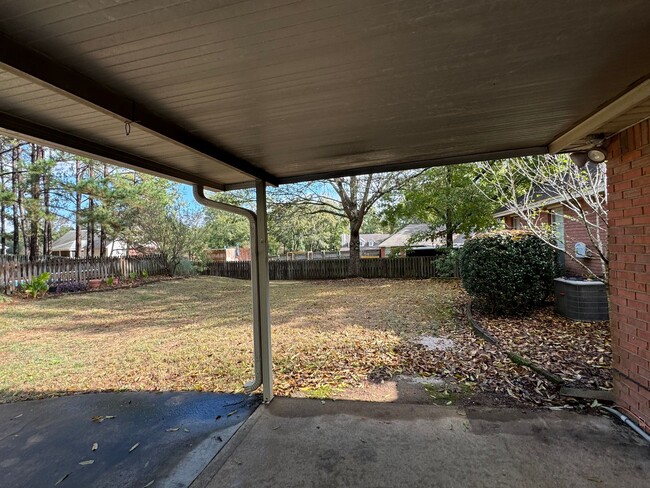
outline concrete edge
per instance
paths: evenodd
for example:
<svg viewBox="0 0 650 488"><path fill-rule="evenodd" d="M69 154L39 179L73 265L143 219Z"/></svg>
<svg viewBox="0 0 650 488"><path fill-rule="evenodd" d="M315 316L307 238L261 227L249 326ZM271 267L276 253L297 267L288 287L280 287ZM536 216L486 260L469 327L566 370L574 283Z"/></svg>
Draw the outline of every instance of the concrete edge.
<svg viewBox="0 0 650 488"><path fill-rule="evenodd" d="M256 409L245 421L237 425L234 433L230 439L214 454L201 471L193 480L190 485L181 485L190 488L206 488L210 483L240 444L245 440L259 419L264 413L263 409L267 408L267 404L261 403Z"/></svg>
<svg viewBox="0 0 650 488"><path fill-rule="evenodd" d="M159 486L162 488L173 488L190 486L194 481L228 443L245 422L245 420L228 428L212 434L201 442L189 452L185 456L164 479L160 480ZM225 442L222 438L226 438Z"/></svg>

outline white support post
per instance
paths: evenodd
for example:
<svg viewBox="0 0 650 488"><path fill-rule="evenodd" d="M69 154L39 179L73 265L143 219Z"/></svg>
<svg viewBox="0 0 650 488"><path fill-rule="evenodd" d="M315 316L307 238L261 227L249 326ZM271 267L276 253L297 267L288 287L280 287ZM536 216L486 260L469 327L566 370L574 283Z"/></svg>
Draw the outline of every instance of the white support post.
<svg viewBox="0 0 650 488"><path fill-rule="evenodd" d="M263 180L256 180L257 228L256 242L257 246L256 261L258 273L257 285L259 293L259 322L261 341L261 364L264 402L270 402L273 397L273 381L271 335L270 310L269 281L267 226L266 184Z"/></svg>

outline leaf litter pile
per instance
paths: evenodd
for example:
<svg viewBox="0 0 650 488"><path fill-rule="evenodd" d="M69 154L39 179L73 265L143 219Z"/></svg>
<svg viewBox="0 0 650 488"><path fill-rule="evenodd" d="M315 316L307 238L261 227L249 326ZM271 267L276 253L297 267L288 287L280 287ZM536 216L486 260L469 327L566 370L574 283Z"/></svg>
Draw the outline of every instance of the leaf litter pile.
<svg viewBox="0 0 650 488"><path fill-rule="evenodd" d="M79 392L117 390L166 390L239 391L252 374L252 348L250 286L247 281L210 277L201 277L165 282L135 289L10 304L0 318L0 402ZM454 280L411 280L353 279L311 282L273 282L271 286L275 390L278 395L307 394L329 396L402 374L440 377L470 393L492 393L507 402L532 405L562 404L555 385L526 368L512 363L502 349L472 334L460 310L467 299L460 285ZM508 346L578 385L607 388L610 380L608 366L611 359L606 326L545 321L544 310L526 319L500 321L482 316L478 319ZM455 344L452 349L432 351L414 342L421 336L449 337Z"/></svg>
<svg viewBox="0 0 650 488"><path fill-rule="evenodd" d="M520 353L549 371L560 376L568 387L591 389L612 389L612 369L611 335L608 322L584 322L574 321L556 314L551 307L545 307L522 317L504 319L481 315L477 317L483 327L487 329L506 349Z"/></svg>
<svg viewBox="0 0 650 488"><path fill-rule="evenodd" d="M349 326L344 333L332 335L331 331L318 331L308 347L300 337L282 357L288 359L277 371L282 392L290 394L297 389L334 393L343 386L361 386L366 379L377 382L403 375L443 378L450 387L470 397L476 393L489 395L491 404L541 406L571 406L579 403L558 395L558 386L530 369L512 361L505 351L516 352L558 375L571 387L611 389L611 349L608 323L576 323L559 316L547 309L538 310L526 317L503 319L480 315L479 319L501 342L495 345L474 334L467 324L463 311L468 298L456 283L421 282L418 290L411 289L411 299L431 318L424 328L407 319L402 328L386 327L383 321L375 324L376 330L357 330ZM453 348L432 351L412 340L424 333L452 339ZM446 315L440 316L440 305L445 307ZM428 299L433 308L421 305ZM404 310L391 308L399 314ZM441 295L443 286L446 292Z"/></svg>

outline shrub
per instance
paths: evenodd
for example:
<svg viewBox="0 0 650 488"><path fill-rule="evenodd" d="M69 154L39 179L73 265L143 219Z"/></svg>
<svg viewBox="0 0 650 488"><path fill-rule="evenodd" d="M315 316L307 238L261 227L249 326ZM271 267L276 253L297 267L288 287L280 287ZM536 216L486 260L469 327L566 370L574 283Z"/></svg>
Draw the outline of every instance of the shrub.
<svg viewBox="0 0 650 488"><path fill-rule="evenodd" d="M138 275L138 273L136 272L130 272L129 275L129 277L131 281L135 281L137 279Z"/></svg>
<svg viewBox="0 0 650 488"><path fill-rule="evenodd" d="M503 230L479 235L466 241L461 254L461 276L464 287L480 307L490 312L507 315L521 313L544 302L551 293L555 274L555 257L553 249L538 238L526 231L515 231Z"/></svg>
<svg viewBox="0 0 650 488"><path fill-rule="evenodd" d="M113 286L114 282L114 277L112 276L110 276L106 278L106 284L109 286Z"/></svg>
<svg viewBox="0 0 650 488"><path fill-rule="evenodd" d="M54 293L70 293L84 291L88 289L87 284L78 282L68 282L62 283L57 284L54 288Z"/></svg>
<svg viewBox="0 0 650 488"><path fill-rule="evenodd" d="M176 276L185 276L183 277L192 276L199 274L197 268L190 260L184 259L177 264L173 274Z"/></svg>
<svg viewBox="0 0 650 488"><path fill-rule="evenodd" d="M438 277L451 278L456 276L456 269L458 265L459 253L457 249L446 249L439 257L435 259L435 264L436 274Z"/></svg>
<svg viewBox="0 0 650 488"><path fill-rule="evenodd" d="M33 278L22 286L23 291L28 294L34 299L38 297L39 295L43 295L48 292L49 288L48 281L51 275L49 272L45 272Z"/></svg>

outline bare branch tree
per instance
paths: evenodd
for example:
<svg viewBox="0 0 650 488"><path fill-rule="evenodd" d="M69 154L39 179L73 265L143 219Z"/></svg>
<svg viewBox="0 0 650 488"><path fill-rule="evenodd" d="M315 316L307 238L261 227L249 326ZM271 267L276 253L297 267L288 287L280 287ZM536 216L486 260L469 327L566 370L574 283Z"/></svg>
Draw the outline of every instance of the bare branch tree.
<svg viewBox="0 0 650 488"><path fill-rule="evenodd" d="M562 252L589 276L607 283L608 279L608 262L607 245L608 221L606 168L604 164L589 163L583 168L579 168L565 156L546 155L538 157L515 158L494 162L478 163L481 177L487 184L476 185L478 189L501 205L505 206L521 219L524 226L553 248ZM599 260L603 271L602 276L591 270L580 256L576 255L575 249L567 248L564 244L564 237L557 235L557 229L540 217L549 205L556 205L562 208L565 221L578 223L585 231L589 240L589 251L593 252ZM487 194L484 188L489 188L491 194Z"/></svg>
<svg viewBox="0 0 650 488"><path fill-rule="evenodd" d="M316 213L326 213L347 219L349 223L350 239L350 259L349 272L350 276L358 276L360 271L360 231L365 217L374 205L381 199L400 189L409 181L423 172L421 171L405 171L397 172L345 177L290 186L275 193L284 204L309 204L317 208Z"/></svg>

